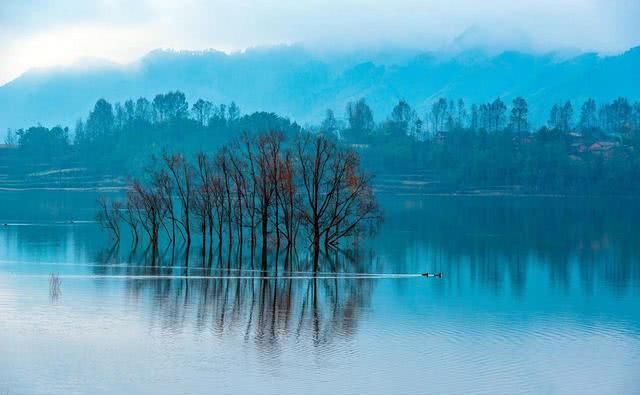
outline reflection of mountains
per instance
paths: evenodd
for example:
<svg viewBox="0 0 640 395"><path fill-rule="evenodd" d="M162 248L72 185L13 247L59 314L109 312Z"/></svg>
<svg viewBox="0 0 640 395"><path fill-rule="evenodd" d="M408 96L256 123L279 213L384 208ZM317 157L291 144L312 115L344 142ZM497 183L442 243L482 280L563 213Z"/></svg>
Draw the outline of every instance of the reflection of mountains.
<svg viewBox="0 0 640 395"><path fill-rule="evenodd" d="M302 273L280 273L281 277L266 279L245 277L261 277L260 272L244 271L230 271L219 267L214 263L213 267L157 266L144 264L136 265L95 266L94 274L105 275L132 276L124 281L128 298L149 309L153 320L157 320L164 329L170 331L180 331L183 327L192 325L201 331L215 331L221 335L242 333L246 341L254 341L262 347L270 349L277 346L279 342L291 337L312 338L316 345L329 343L336 337L348 337L354 333L363 308L368 305L376 279L370 279L328 275L314 279ZM159 279L135 278L139 276L159 276Z"/></svg>
<svg viewBox="0 0 640 395"><path fill-rule="evenodd" d="M519 294L532 273L546 271L549 285L565 289L569 287L572 278L578 279L581 285L589 289L600 282L616 290L622 290L632 284L640 284L640 233L637 228L640 221L640 207L631 199L590 200L577 198L489 197L410 197L382 203L385 210L385 224L376 243L376 251L390 251L390 260L405 266L395 269L412 272L421 268L410 266L417 262L423 265L427 262L434 271L467 273L470 281L499 291L507 284Z"/></svg>

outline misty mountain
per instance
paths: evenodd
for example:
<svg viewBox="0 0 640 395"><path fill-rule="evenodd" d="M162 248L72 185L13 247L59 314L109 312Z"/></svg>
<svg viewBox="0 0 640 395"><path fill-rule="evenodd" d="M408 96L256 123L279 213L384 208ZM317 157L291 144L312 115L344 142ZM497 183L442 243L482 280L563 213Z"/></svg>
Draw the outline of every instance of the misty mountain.
<svg viewBox="0 0 640 395"><path fill-rule="evenodd" d="M25 127L39 123L45 125L73 125L76 120L86 115L97 99L102 97L113 102L175 90L182 90L191 101L201 97L216 103L236 101L244 112L259 110L273 111L301 122L319 122L328 107L342 115L347 102L366 96L377 120L385 118L397 100L404 97L423 117L429 105L439 97L462 98L468 103L480 103L500 97L509 103L515 96L524 96L529 102L532 122L538 125L546 121L548 108L556 102L572 100L576 108L588 96L602 102L623 95L632 100L640 99L640 46L619 55L604 57L591 53L568 57L555 54L536 55L511 51L489 56L481 51L465 51L451 55L394 50L346 55L313 54L298 45L255 49L230 54L214 51L198 52L154 51L132 64L124 66L100 61L81 62L73 66L31 71L0 87L0 129Z"/></svg>

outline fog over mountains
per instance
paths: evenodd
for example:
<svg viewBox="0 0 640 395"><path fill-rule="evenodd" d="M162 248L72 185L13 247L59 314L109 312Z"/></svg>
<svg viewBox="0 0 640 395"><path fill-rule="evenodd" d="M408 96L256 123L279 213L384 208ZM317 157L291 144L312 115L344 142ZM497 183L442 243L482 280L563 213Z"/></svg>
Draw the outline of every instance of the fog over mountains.
<svg viewBox="0 0 640 395"><path fill-rule="evenodd" d="M452 55L406 51L391 48L384 51L317 55L299 46L280 46L227 54L215 51L197 52L153 51L135 63L125 66L97 61L85 61L69 67L30 71L0 88L0 136L9 128L19 128L38 124L72 126L78 118L85 117L97 99L104 98L113 102L175 90L183 91L191 102L201 97L216 103L235 101L244 112L262 110L288 116L301 123L319 123L328 107L341 116L347 102L365 97L373 110L376 120L385 119L398 99L405 99L423 116L431 103L441 97L464 99L468 104L484 102L500 97L508 103L516 96L524 96L529 102L532 123L537 126L546 121L549 107L554 103L571 99L576 107L588 96L602 102L623 95L632 100L640 100L640 46L618 55L605 57L592 53L570 56L554 54L537 55L511 51L494 55L468 50Z"/></svg>

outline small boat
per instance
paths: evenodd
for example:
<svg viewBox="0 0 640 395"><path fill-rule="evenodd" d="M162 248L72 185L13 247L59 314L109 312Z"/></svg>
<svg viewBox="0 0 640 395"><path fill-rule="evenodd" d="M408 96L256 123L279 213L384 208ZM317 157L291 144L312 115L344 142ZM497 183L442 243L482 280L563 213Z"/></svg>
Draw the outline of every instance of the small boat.
<svg viewBox="0 0 640 395"><path fill-rule="evenodd" d="M442 278L442 272L434 273L425 272L425 273L420 274L425 277L435 277Z"/></svg>

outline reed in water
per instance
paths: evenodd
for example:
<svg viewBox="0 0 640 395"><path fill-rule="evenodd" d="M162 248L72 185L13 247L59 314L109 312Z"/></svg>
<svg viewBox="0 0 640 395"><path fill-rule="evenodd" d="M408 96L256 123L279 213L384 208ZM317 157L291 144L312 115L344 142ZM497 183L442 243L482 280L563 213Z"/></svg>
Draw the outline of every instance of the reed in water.
<svg viewBox="0 0 640 395"><path fill-rule="evenodd" d="M51 272L49 279L49 293L50 299L54 302L58 300L61 294L61 288L62 280L60 279L58 274L52 273Z"/></svg>

